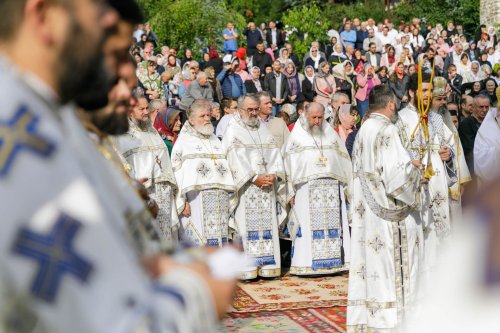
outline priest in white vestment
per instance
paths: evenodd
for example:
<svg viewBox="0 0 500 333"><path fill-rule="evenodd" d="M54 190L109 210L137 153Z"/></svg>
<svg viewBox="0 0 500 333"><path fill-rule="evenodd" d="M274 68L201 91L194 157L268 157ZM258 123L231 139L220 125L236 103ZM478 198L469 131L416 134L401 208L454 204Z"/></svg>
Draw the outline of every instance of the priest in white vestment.
<svg viewBox="0 0 500 333"><path fill-rule="evenodd" d="M397 128L390 119L394 118L396 107L395 96L387 86L380 85L373 88L370 94L369 116L360 129L355 140L353 155L353 189L351 209L352 218L351 231L351 254L348 293L347 332L398 332L407 314L413 310L419 293L419 273L423 251L423 234L420 221L410 214L411 210L418 209L419 188L421 183L421 174L417 166L420 161L412 161L400 140Z"/></svg>
<svg viewBox="0 0 500 333"><path fill-rule="evenodd" d="M500 108L491 108L482 123L479 129L474 142L474 169L476 174L480 181L480 185L485 185L500 175Z"/></svg>
<svg viewBox="0 0 500 333"><path fill-rule="evenodd" d="M348 270L350 247L350 237L346 206L346 199L348 195L348 189L352 179L352 167L350 158L346 149L339 136L324 119L324 106L319 103L312 103L307 106L305 113L298 120L286 144L283 148L283 155L287 177L287 200L291 206L289 217L288 228L293 245L290 273L298 275L306 275L329 274L341 271Z"/></svg>
<svg viewBox="0 0 500 333"><path fill-rule="evenodd" d="M423 127L419 122L419 114L416 107L418 102L417 91L417 75L410 77L409 86L409 92L411 100L407 107L399 111L397 124L403 144L413 160L420 160L424 171L431 165L434 172L429 181L423 188L421 201L423 206L420 212L414 212L416 219L421 219L423 224L425 257L423 271L428 279L432 279L431 271L435 271L440 250L440 246L448 240L451 232L449 190L457 181L455 162L453 158L456 154L453 150L455 143L453 134L444 123L443 118L431 105L428 114L428 121L429 139L425 138ZM432 86L429 82L430 77L424 73L422 83L423 105L427 106L428 97L432 94Z"/></svg>
<svg viewBox="0 0 500 333"><path fill-rule="evenodd" d="M137 104L129 114L130 127L127 134L115 137L115 143L117 148L126 160L130 168L130 176L135 179L143 179L144 185L148 190L149 195L156 201L159 207L159 212L156 220L164 241L176 243L178 239L178 232L179 222L175 202L177 187L172 169L167 147L158 133L154 128L149 117L149 110L147 101L145 97L139 97Z"/></svg>
<svg viewBox="0 0 500 333"><path fill-rule="evenodd" d="M180 238L197 246L216 246L220 247L227 244L228 236L230 212L235 209L234 183L230 169L222 149L222 144L213 132L214 128L211 123L210 106L208 100L200 99L193 102L188 111L188 121L186 121L172 150L172 166L179 189L176 201L177 211L181 217L182 229Z"/></svg>
<svg viewBox="0 0 500 333"><path fill-rule="evenodd" d="M282 156L275 139L265 126L261 126L257 117L259 109L259 101L254 95L241 96L238 102L239 112L234 115L229 124L222 143L236 187L238 199L238 205L234 212L234 227L237 231L248 259L253 262L246 267L240 276L241 279L252 279L258 276L265 277L279 277L281 273L280 265L279 228L286 216L285 205L285 199L276 194L281 183L285 181L285 174Z"/></svg>
<svg viewBox="0 0 500 333"><path fill-rule="evenodd" d="M472 180L468 167L466 163L465 157L457 128L454 125L450 114L446 107L447 103L447 82L445 78L441 77L435 77L433 81L433 92L431 108L441 115L446 126L453 134L454 140L454 145L452 149L454 153L452 156L456 170L457 181L449 187L450 220L452 226L455 221L459 222L462 216L462 201L461 199L465 184Z"/></svg>

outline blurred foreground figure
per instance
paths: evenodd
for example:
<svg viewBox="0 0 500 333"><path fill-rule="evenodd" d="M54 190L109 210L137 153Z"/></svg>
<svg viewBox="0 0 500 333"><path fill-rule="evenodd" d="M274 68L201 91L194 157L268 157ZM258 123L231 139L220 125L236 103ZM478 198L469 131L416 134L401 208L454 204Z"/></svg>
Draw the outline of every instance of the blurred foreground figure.
<svg viewBox="0 0 500 333"><path fill-rule="evenodd" d="M446 250L443 255L439 270L434 279L432 288L428 290L427 301L422 306L423 311L413 320L409 322L407 332L413 333L422 332L432 333L451 332L457 333L476 332L498 332L500 305L500 179L499 178L488 183L486 187L480 190L472 209L464 212L464 220L457 223L454 233L453 243ZM496 176L500 174L497 167Z"/></svg>
<svg viewBox="0 0 500 333"><path fill-rule="evenodd" d="M92 90L92 86L101 74L104 81L108 80L101 47L107 34L116 28L119 13L104 1L78 0L57 1L35 0L3 0L0 4L0 12L8 14L0 23L0 94L5 102L0 111L0 209L2 213L2 232L0 236L0 331L15 332L207 332L215 331L217 316L224 312L232 287L231 283L213 278L208 267L201 262L181 265L164 256L145 260L131 244L122 199L114 193L116 176L90 140L73 107L61 106ZM95 101L89 96L88 105ZM141 266L145 261L147 270Z"/></svg>

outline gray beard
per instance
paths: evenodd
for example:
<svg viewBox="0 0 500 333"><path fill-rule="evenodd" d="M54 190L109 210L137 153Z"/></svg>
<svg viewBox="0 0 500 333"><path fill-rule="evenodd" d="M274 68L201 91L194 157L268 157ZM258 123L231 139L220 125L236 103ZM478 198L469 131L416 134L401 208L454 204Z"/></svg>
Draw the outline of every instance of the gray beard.
<svg viewBox="0 0 500 333"><path fill-rule="evenodd" d="M254 129L258 128L260 124L258 118L256 117L254 118L250 118L244 119L242 118L243 123L247 126Z"/></svg>
<svg viewBox="0 0 500 333"><path fill-rule="evenodd" d="M316 126L312 127L308 127L308 131L311 135L320 137L324 134L323 133L322 127Z"/></svg>
<svg viewBox="0 0 500 333"><path fill-rule="evenodd" d="M149 131L152 127L152 123L150 119L149 118L146 120L142 120L132 119L132 121L140 130L145 131Z"/></svg>
<svg viewBox="0 0 500 333"><path fill-rule="evenodd" d="M208 137L209 137L213 134L214 128L212 124L210 123L211 124L195 126L194 128L197 132L203 136Z"/></svg>

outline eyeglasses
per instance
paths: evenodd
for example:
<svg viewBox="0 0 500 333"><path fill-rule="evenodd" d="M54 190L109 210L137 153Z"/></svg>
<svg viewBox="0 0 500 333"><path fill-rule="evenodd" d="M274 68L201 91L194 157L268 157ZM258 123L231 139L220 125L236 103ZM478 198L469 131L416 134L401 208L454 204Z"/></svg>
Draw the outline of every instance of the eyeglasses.
<svg viewBox="0 0 500 333"><path fill-rule="evenodd" d="M157 64L153 63L148 63L148 66L153 67L157 67Z"/></svg>

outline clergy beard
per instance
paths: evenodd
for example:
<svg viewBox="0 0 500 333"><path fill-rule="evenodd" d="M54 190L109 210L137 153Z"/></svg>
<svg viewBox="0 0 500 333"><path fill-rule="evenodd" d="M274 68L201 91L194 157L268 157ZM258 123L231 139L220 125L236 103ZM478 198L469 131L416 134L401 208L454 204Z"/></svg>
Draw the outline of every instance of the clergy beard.
<svg viewBox="0 0 500 333"><path fill-rule="evenodd" d="M212 124L210 122L209 124L203 125L194 126L194 128L197 132L206 137L208 137L212 135L213 134L214 128Z"/></svg>
<svg viewBox="0 0 500 333"><path fill-rule="evenodd" d="M130 107L128 101L117 101L111 103L104 109L94 112L90 113L92 123L101 131L107 134L114 135L118 135L125 134L129 128L129 124L126 109L127 111ZM124 110L117 111L121 108L127 108Z"/></svg>
<svg viewBox="0 0 500 333"><path fill-rule="evenodd" d="M308 132L314 136L318 136L320 137L323 133L323 131L321 127L319 126L308 127Z"/></svg>
<svg viewBox="0 0 500 333"><path fill-rule="evenodd" d="M144 131L148 131L151 129L152 125L152 123L150 119L149 118L145 120L138 120L134 118L131 118L132 122L141 130Z"/></svg>
<svg viewBox="0 0 500 333"><path fill-rule="evenodd" d="M455 125L454 127L453 121L451 117L451 115L446 107L442 106L444 107L440 107L436 112L442 116L444 122L449 129L453 132L456 130Z"/></svg>
<svg viewBox="0 0 500 333"><path fill-rule="evenodd" d="M390 117L390 121L394 124L396 124L398 119L398 113L396 112Z"/></svg>
<svg viewBox="0 0 500 333"><path fill-rule="evenodd" d="M243 121L246 126L253 128L258 128L260 123L257 117L251 117L247 118L242 118Z"/></svg>

